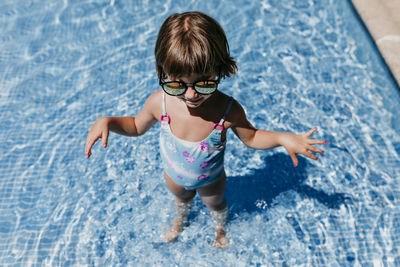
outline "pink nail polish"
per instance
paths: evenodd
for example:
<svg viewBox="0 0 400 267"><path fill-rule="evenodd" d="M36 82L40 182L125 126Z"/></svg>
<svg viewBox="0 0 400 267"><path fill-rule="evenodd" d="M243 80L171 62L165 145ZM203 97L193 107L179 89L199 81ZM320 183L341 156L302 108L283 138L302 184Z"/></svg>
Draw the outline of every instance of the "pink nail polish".
<svg viewBox="0 0 400 267"><path fill-rule="evenodd" d="M327 144L327 141L324 141L324 144Z"/></svg>
<svg viewBox="0 0 400 267"><path fill-rule="evenodd" d="M294 163L294 165L293 163L294 167L297 167L297 164Z"/></svg>
<svg viewBox="0 0 400 267"><path fill-rule="evenodd" d="M322 151L321 154L324 154L325 152L326 151Z"/></svg>

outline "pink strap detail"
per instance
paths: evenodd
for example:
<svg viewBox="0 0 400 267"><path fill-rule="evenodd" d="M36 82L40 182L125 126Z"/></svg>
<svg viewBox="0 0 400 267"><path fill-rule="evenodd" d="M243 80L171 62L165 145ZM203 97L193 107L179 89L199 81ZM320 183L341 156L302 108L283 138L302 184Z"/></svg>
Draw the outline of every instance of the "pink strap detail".
<svg viewBox="0 0 400 267"><path fill-rule="evenodd" d="M225 113L219 122L214 124L213 129L214 130L215 130L217 126L221 126L221 133L224 129L224 128L223 124L227 115L229 112L232 106L233 100L232 96L231 98L230 96L230 100L227 108Z"/></svg>
<svg viewBox="0 0 400 267"><path fill-rule="evenodd" d="M169 124L170 124L170 120L171 120L169 115L167 114L162 114L161 117L161 119L159 120L163 121L165 120L163 120L165 116L166 118L167 116L168 121L167 119L168 123Z"/></svg>
<svg viewBox="0 0 400 267"><path fill-rule="evenodd" d="M217 126L221 126L221 131L225 130L224 129L224 127L222 123L218 122L219 123L215 123L213 127L213 129L214 131Z"/></svg>

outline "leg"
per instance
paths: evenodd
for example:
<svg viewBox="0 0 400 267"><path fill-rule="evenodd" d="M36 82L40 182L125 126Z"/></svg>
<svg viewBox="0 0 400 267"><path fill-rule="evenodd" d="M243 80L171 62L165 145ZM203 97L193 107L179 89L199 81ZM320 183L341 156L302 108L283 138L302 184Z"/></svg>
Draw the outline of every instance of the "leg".
<svg viewBox="0 0 400 267"><path fill-rule="evenodd" d="M228 242L226 238L226 234L223 228L226 222L228 209L227 204L224 197L226 185L226 176L224 172L216 182L198 189L197 190L202 199L203 203L211 210L211 214L216 221L216 225L215 229L216 233L216 238L213 245L218 248L225 248L228 246Z"/></svg>
<svg viewBox="0 0 400 267"><path fill-rule="evenodd" d="M195 190L187 190L183 187L177 184L165 173L165 178L168 189L175 195L175 206L177 214L177 218L173 221L173 225L171 229L164 235L164 239L169 242L172 242L176 240L178 236L183 230L183 225L184 221L188 214L190 210L191 204L196 192Z"/></svg>

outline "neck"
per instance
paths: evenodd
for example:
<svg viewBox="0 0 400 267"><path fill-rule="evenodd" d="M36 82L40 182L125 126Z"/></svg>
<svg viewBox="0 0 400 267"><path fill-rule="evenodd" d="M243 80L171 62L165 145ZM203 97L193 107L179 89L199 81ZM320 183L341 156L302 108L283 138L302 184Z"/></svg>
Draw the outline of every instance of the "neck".
<svg viewBox="0 0 400 267"><path fill-rule="evenodd" d="M216 104L218 101L220 96L220 92L218 90L214 93L213 93L211 97L209 98L197 108L193 108L187 107L187 109L192 116L202 116L208 112L209 112L211 106L216 105Z"/></svg>

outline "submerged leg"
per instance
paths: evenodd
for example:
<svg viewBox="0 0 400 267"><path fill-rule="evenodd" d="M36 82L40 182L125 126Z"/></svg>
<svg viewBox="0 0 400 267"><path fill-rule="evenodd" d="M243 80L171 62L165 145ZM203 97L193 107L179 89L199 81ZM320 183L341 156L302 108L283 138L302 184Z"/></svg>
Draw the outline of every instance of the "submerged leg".
<svg viewBox="0 0 400 267"><path fill-rule="evenodd" d="M227 204L224 209L218 210L211 210L211 215L215 220L216 221L215 232L216 237L214 242L213 245L214 247L224 249L228 246L228 242L226 236L226 232L224 231L224 227L227 221L228 211L228 209Z"/></svg>
<svg viewBox="0 0 400 267"><path fill-rule="evenodd" d="M227 204L224 197L226 185L226 176L224 171L221 176L217 180L217 181L209 185L202 187L197 190L203 202L211 211L211 215L216 221L216 225L215 230L216 238L213 244L214 247L225 249L228 245L228 241L224 229L224 225L226 224L228 212Z"/></svg>
<svg viewBox="0 0 400 267"><path fill-rule="evenodd" d="M185 219L189 213L192 202L196 194L196 190L187 190L183 187L177 184L166 174L165 175L166 184L168 188L175 196L175 207L177 215L176 219L172 222L172 226L170 230L164 235L164 239L169 242L175 241L179 235L183 230L183 224Z"/></svg>
<svg viewBox="0 0 400 267"><path fill-rule="evenodd" d="M176 240L179 235L183 230L183 225L186 218L190 211L191 206L192 204L192 200L191 200L187 202L179 202L175 199L175 207L177 215L176 219L172 222L172 228L164 235L164 239L168 242L172 242Z"/></svg>

